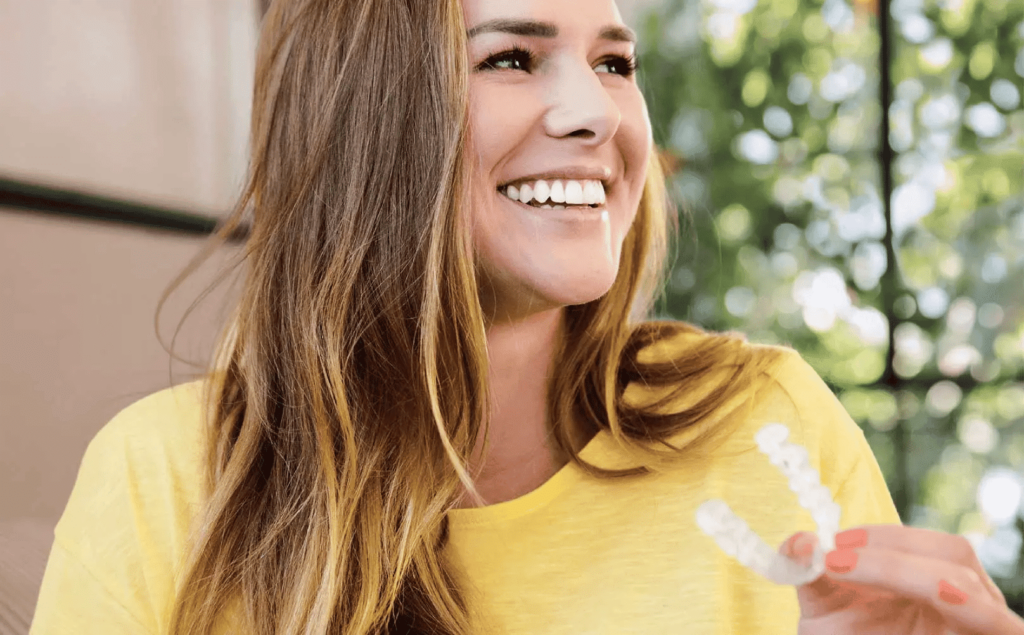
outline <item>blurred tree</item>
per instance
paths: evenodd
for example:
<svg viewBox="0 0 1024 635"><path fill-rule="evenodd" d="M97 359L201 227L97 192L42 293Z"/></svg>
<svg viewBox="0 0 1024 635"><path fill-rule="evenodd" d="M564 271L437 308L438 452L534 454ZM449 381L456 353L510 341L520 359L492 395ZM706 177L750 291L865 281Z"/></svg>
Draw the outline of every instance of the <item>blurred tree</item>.
<svg viewBox="0 0 1024 635"><path fill-rule="evenodd" d="M1024 442L1024 114L1021 97L1024 72L1024 3L1016 0L858 0L666 0L648 14L641 27L641 83L649 105L657 143L673 156L672 191L688 218L676 246L678 257L659 311L709 328L743 330L755 341L793 344L828 382L864 430L885 473L905 523L966 535L1018 614L1024 610L1021 503ZM890 17L888 65L882 65L879 12ZM879 144L887 111L888 149Z"/></svg>

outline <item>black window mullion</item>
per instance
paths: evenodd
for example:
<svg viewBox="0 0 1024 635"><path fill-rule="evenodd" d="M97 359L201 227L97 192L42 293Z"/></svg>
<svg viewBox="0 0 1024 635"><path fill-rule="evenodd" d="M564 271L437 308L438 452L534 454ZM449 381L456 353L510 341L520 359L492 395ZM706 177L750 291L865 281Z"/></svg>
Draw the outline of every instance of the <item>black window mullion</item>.
<svg viewBox="0 0 1024 635"><path fill-rule="evenodd" d="M220 221L216 217L96 195L68 189L29 183L24 181L0 177L0 207L13 212L26 211L128 225L183 234L206 235L214 233ZM241 229L231 235L231 242L244 241L248 230Z"/></svg>

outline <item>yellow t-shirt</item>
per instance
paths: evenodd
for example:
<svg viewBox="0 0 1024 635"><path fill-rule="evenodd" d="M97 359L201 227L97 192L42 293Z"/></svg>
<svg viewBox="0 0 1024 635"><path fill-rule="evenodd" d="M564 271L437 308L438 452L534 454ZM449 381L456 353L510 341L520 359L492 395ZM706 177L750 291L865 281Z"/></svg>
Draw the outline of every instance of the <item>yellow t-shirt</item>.
<svg viewBox="0 0 1024 635"><path fill-rule="evenodd" d="M735 450L757 448L752 437L767 422L782 422L790 428L790 440L807 448L811 462L842 508L841 529L867 524L901 523L878 465L863 434L814 371L791 350L755 395L735 433L698 467L685 464L662 473L623 480L592 479L571 463L538 488L510 502L450 512L450 540L446 548L466 589L478 633L510 634L775 635L795 633L799 614L794 587L775 585L727 556L695 525L695 509L707 498L722 498L773 548L797 531L816 528L810 513L800 507L784 476L757 449L735 456ZM97 434L85 453L72 495L57 527L30 634L166 634L175 578L185 549L188 527L200 503L201 420L200 383L194 382L152 394L122 411ZM583 448L581 457L604 468L633 466L612 437L602 431Z"/></svg>

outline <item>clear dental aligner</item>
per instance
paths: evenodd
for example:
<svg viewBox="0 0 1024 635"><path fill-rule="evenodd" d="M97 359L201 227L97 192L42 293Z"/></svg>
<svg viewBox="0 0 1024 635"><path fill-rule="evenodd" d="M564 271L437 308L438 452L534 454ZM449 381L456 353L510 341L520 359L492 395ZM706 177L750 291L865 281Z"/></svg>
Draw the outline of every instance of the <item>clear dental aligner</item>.
<svg viewBox="0 0 1024 635"><path fill-rule="evenodd" d="M708 500L699 506L696 513L697 524L707 534L729 555L739 560L742 564L776 583L798 586L814 580L824 572L824 555L835 548L835 535L838 531L841 509L833 500L830 490L820 483L819 475L809 463L807 449L787 441L790 430L780 423L772 423L763 427L754 437L760 451L788 478L790 489L797 494L800 505L811 513L816 523L818 543L815 549L810 566L804 567L774 550L752 531L746 522L734 514L727 504L719 499Z"/></svg>

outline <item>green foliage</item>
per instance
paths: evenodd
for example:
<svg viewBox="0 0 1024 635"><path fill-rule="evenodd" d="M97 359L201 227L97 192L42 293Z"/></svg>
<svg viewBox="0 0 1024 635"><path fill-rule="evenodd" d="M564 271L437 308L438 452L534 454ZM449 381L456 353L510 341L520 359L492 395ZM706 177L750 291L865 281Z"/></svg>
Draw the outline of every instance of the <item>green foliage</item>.
<svg viewBox="0 0 1024 635"><path fill-rule="evenodd" d="M1013 0L894 0L891 7L890 104L881 103L881 43L876 6L869 0L823 0L666 0L646 17L641 29L640 75L658 145L677 159L670 186L684 216L675 267L658 310L712 329L745 331L752 340L794 345L832 386L851 415L863 426L907 524L969 533L1009 598L1024 595L1024 563L1007 562L1005 536L1024 526L994 515L995 502L1012 500L1013 491L993 499L986 484L996 467L1023 470L1024 466L1024 330L1024 3ZM883 166L880 152L882 112L889 112L892 164ZM887 222L882 172L888 168L893 178L891 221ZM893 359L887 365L892 332Z"/></svg>

